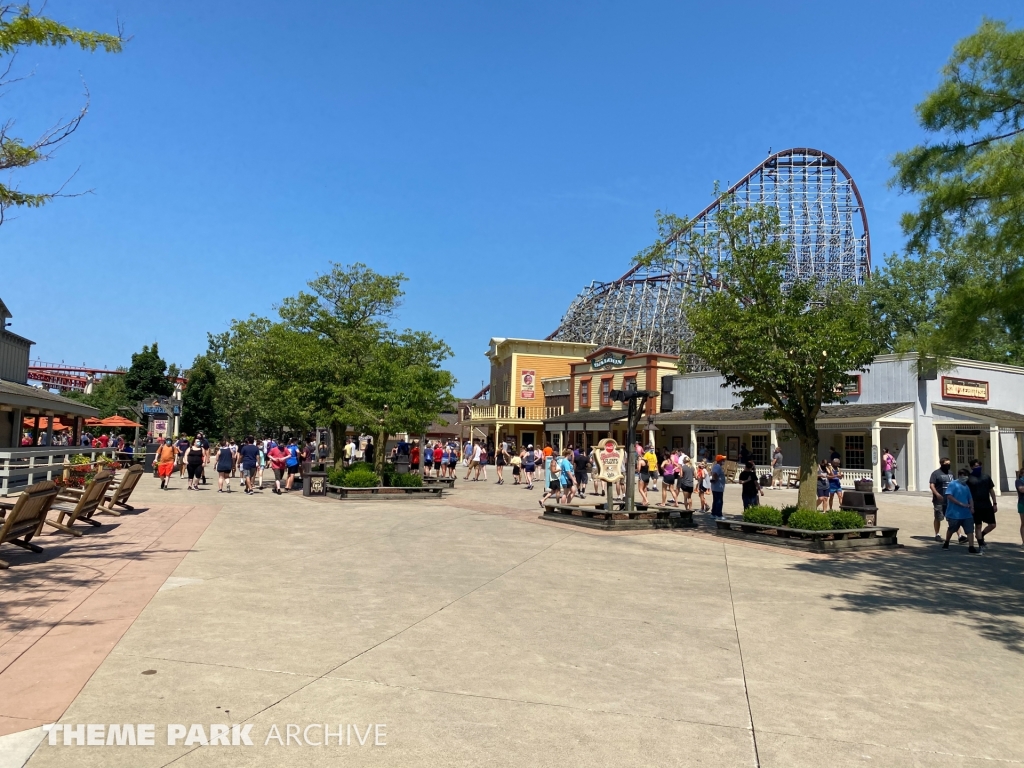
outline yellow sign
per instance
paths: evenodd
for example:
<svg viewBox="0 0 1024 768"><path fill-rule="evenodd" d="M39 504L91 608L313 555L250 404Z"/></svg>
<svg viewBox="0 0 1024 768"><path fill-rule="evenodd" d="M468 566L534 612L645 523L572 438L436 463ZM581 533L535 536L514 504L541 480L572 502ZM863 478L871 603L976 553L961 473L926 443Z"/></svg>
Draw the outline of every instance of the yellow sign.
<svg viewBox="0 0 1024 768"><path fill-rule="evenodd" d="M606 439L598 443L594 450L594 457L600 471L598 478L610 484L620 482L623 478L621 469L622 463L622 451L613 439Z"/></svg>

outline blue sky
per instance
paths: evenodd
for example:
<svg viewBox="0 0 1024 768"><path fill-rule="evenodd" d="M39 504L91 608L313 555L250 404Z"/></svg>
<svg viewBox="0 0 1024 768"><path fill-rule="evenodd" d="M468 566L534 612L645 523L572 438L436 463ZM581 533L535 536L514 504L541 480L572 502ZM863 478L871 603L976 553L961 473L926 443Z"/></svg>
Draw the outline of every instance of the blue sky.
<svg viewBox="0 0 1024 768"><path fill-rule="evenodd" d="M78 169L68 189L94 192L21 214L0 227L0 296L15 315L12 330L35 340L34 357L104 366L124 365L143 344L158 341L165 359L187 365L232 318L265 313L333 262L365 262L380 272L402 271L410 278L398 325L432 330L452 346L458 395L472 395L488 375L484 353L491 336L543 337L552 332L573 296L592 280L614 279L626 270L633 254L653 240L655 208L693 215L708 203L714 181L734 182L772 151L792 146L817 147L837 156L855 177L867 205L875 264L902 245L898 214L912 202L887 190L891 154L923 140L912 108L933 85L956 40L974 31L984 14L1019 26L1022 5L1002 0L834 3L812 2L454 3L244 2L184 3L126 0L49 0L47 14L82 27L110 29L119 16L133 38L120 56L29 48L16 65L34 77L11 88L0 104L0 113L17 118L17 135L29 137L82 105L84 83L91 93L91 112L75 137L47 164L15 177L24 190L52 188Z"/></svg>

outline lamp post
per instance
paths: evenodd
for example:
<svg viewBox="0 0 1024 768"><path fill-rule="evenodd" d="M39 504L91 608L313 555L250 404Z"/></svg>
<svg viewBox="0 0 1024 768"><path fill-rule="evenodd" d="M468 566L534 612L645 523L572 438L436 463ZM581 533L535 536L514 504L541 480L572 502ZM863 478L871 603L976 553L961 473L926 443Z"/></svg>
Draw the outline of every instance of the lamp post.
<svg viewBox="0 0 1024 768"><path fill-rule="evenodd" d="M612 390L609 397L614 401L625 402L627 406L627 419L626 448L628 459L626 465L626 490L625 511L630 512L635 510L634 496L636 457L634 447L636 440L636 429L643 412L643 407L649 398L656 397L660 394L656 391L627 389L629 390Z"/></svg>

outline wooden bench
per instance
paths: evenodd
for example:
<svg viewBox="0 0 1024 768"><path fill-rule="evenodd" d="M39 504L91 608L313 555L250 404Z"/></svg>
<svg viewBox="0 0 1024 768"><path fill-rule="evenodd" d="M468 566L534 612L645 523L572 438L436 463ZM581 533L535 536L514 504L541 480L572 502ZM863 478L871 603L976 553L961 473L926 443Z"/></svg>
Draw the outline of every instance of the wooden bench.
<svg viewBox="0 0 1024 768"><path fill-rule="evenodd" d="M716 534L733 538L740 538L750 541L806 549L811 551L828 552L890 546L898 546L897 534L899 529L894 527L871 526L862 528L815 531L778 526L751 523L741 520L716 520Z"/></svg>
<svg viewBox="0 0 1024 768"><path fill-rule="evenodd" d="M439 485L416 487L343 487L327 484L327 496L340 499L385 499L389 500L408 499L426 495L438 498L442 498L445 486Z"/></svg>
<svg viewBox="0 0 1024 768"><path fill-rule="evenodd" d="M454 489L456 477L424 477L423 480L424 484L433 484L446 486L450 489Z"/></svg>

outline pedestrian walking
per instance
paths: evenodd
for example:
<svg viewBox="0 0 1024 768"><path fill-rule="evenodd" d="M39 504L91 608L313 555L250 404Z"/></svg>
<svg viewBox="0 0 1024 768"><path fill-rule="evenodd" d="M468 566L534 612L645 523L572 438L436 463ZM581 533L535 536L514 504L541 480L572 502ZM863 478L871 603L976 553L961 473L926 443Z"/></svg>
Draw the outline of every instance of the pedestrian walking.
<svg viewBox="0 0 1024 768"><path fill-rule="evenodd" d="M829 492L830 464L828 460L823 459L819 463L817 477L817 484L816 488L817 502L823 512L827 512L828 506Z"/></svg>
<svg viewBox="0 0 1024 768"><path fill-rule="evenodd" d="M543 508L545 506L544 502L552 497L558 497L561 492L561 483L560 478L561 468L558 461L552 456L546 456L544 459L544 477L546 490L539 501L539 505Z"/></svg>
<svg viewBox="0 0 1024 768"><path fill-rule="evenodd" d="M575 482L575 487L580 498L585 498L588 480L589 469L591 460L587 453L580 451L575 451L571 457Z"/></svg>
<svg viewBox="0 0 1024 768"><path fill-rule="evenodd" d="M968 552L972 554L979 554L983 551L975 546L975 522L977 518L973 495L968 483L970 474L966 468L961 468L957 474L957 478L948 484L946 491L947 505L945 515L947 526L946 536L941 548L948 551L951 537L960 529L966 537L969 544Z"/></svg>
<svg viewBox="0 0 1024 768"><path fill-rule="evenodd" d="M480 481L480 474L483 473L483 481L487 482L487 466L489 459L489 455L487 446L483 444L479 446L479 452L477 460L476 475L475 479Z"/></svg>
<svg viewBox="0 0 1024 768"><path fill-rule="evenodd" d="M892 455L887 447L883 447L882 463L883 479L883 492L898 491L900 486L894 482L894 472L897 466L895 457Z"/></svg>
<svg viewBox="0 0 1024 768"><path fill-rule="evenodd" d="M662 480L661 497L663 506L671 503L678 507L678 495L679 491L676 483L678 464L677 466L678 454L669 454L660 464ZM671 500L667 499L669 495L673 496Z"/></svg>
<svg viewBox="0 0 1024 768"><path fill-rule="evenodd" d="M710 477L710 485L712 496L711 517L717 519L724 519L724 495L726 483L726 476L723 465L727 457L720 454L715 456L715 461L711 468Z"/></svg>
<svg viewBox="0 0 1024 768"><path fill-rule="evenodd" d="M250 435L246 437L245 442L239 449L239 457L242 477L245 483L245 493L248 495L254 495L253 483L254 477L259 461L259 449L256 447L254 437Z"/></svg>
<svg viewBox="0 0 1024 768"><path fill-rule="evenodd" d="M186 450L183 456L183 466L187 468L188 482L188 490L199 490L199 484L204 468L204 461L206 453L203 449L200 439L197 437Z"/></svg>
<svg viewBox="0 0 1024 768"><path fill-rule="evenodd" d="M497 478L496 484L500 485L504 483L503 474L504 467L507 465L509 457L507 451L506 443L503 442L496 448L495 463Z"/></svg>
<svg viewBox="0 0 1024 768"><path fill-rule="evenodd" d="M287 469L287 461L289 454L285 448L273 442L271 447L268 452L268 457L275 481L274 494L282 494L282 485Z"/></svg>
<svg viewBox="0 0 1024 768"><path fill-rule="evenodd" d="M744 470L740 472L739 480L741 487L741 492L742 502L744 510L759 503L760 497L764 495L763 489L760 485L756 470L756 464L751 460L746 462Z"/></svg>
<svg viewBox="0 0 1024 768"><path fill-rule="evenodd" d="M177 450L173 444L172 438L168 435L165 439L162 445L158 447L155 458L157 465L157 474L161 481L160 487L165 490L169 488L169 481L174 469L177 454Z"/></svg>
<svg viewBox="0 0 1024 768"><path fill-rule="evenodd" d="M218 493L226 492L231 493L230 480L234 465L234 455L231 449L231 445L226 435L221 441L218 449L215 469L218 474Z"/></svg>
<svg viewBox="0 0 1024 768"><path fill-rule="evenodd" d="M843 499L842 480L844 475L840 467L840 458L834 458L829 465L829 510L833 509L833 502L837 496L841 507Z"/></svg>
<svg viewBox="0 0 1024 768"><path fill-rule="evenodd" d="M987 545L986 536L996 528L996 518L997 506L994 483L991 477L983 472L983 466L981 460L977 458L971 461L971 468L967 483L972 495L975 525L975 533L979 548L984 549Z"/></svg>
<svg viewBox="0 0 1024 768"><path fill-rule="evenodd" d="M573 455L573 450L568 448L562 451L562 456L556 459L559 465L560 497L563 504L570 504L576 488L576 480L574 472L574 466L572 461Z"/></svg>
<svg viewBox="0 0 1024 768"><path fill-rule="evenodd" d="M529 444L522 457L527 484L525 489L529 490L533 490L536 468L536 458L535 451L532 444Z"/></svg>
<svg viewBox="0 0 1024 768"><path fill-rule="evenodd" d="M783 464L784 458L780 446L773 447L771 464L772 474L772 489L782 488Z"/></svg>
<svg viewBox="0 0 1024 768"><path fill-rule="evenodd" d="M695 474L697 482L697 490L702 512L706 512L710 510L706 499L706 494L711 490L710 479L710 471L705 460L701 459L698 463Z"/></svg>
<svg viewBox="0 0 1024 768"><path fill-rule="evenodd" d="M685 509L692 510L692 496L694 491L696 476L695 469L691 458L687 456L683 455L677 478L678 487L683 496L684 506ZM678 505L678 492L676 498L676 505Z"/></svg>
<svg viewBox="0 0 1024 768"><path fill-rule="evenodd" d="M932 494L933 516L933 524L935 535L935 539L941 541L940 527L944 519L947 506L946 490L948 486L955 478L951 473L951 463L949 457L941 457L939 466L929 477L929 488Z"/></svg>
<svg viewBox="0 0 1024 768"><path fill-rule="evenodd" d="M285 466L287 475L285 483L285 490L289 492L292 490L295 476L300 472L299 451L295 437L288 440L286 449L288 456L285 462Z"/></svg>

